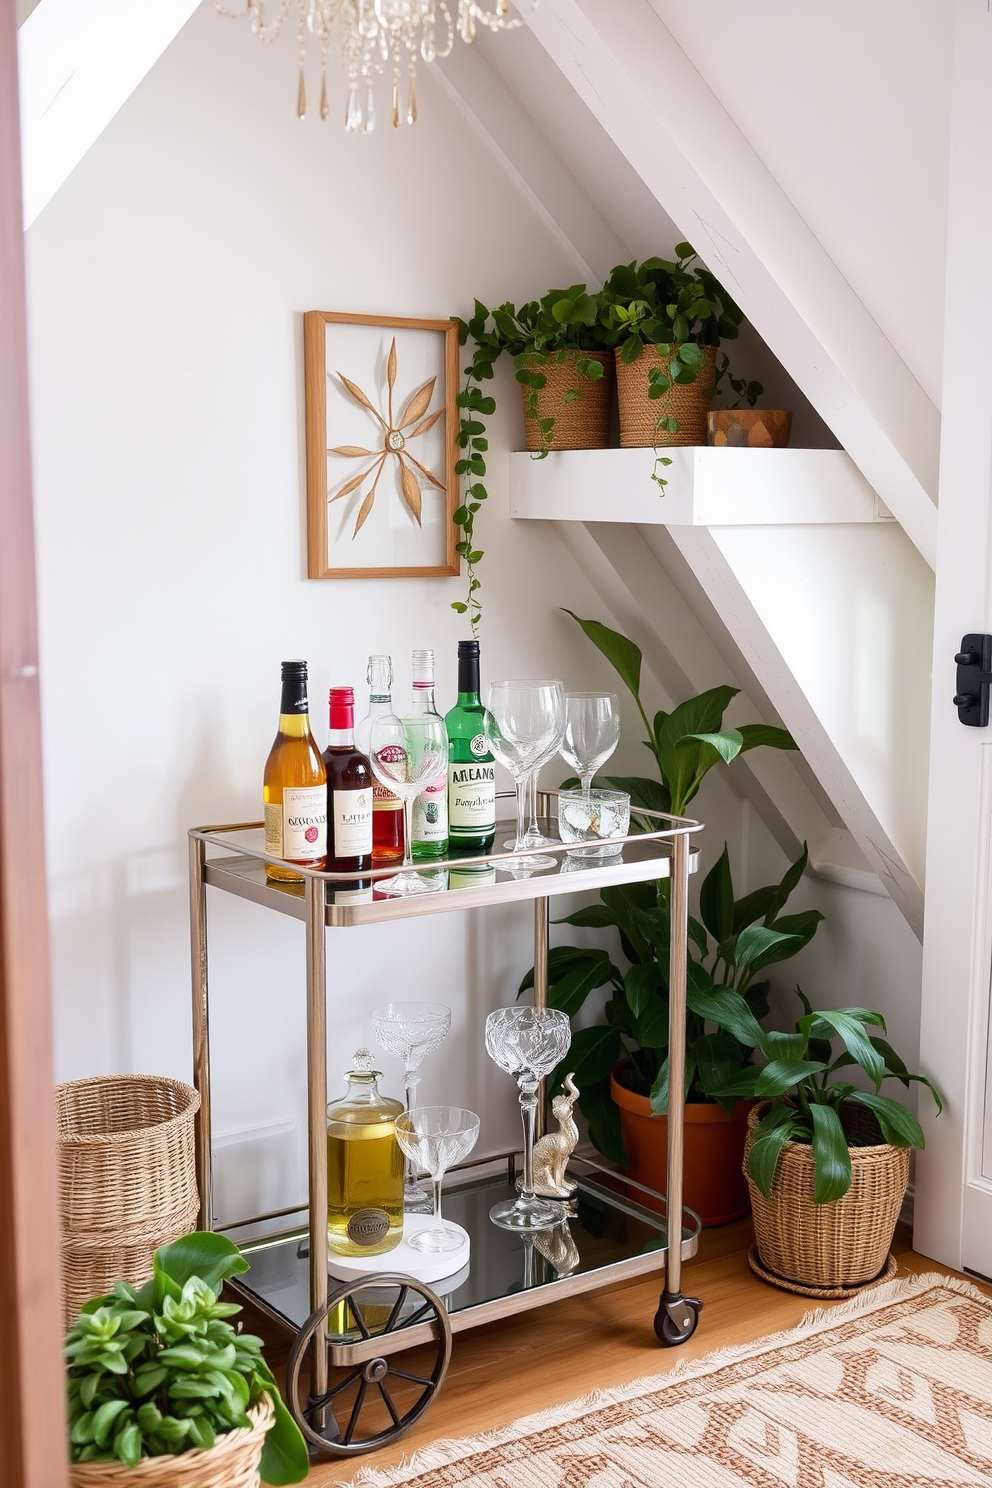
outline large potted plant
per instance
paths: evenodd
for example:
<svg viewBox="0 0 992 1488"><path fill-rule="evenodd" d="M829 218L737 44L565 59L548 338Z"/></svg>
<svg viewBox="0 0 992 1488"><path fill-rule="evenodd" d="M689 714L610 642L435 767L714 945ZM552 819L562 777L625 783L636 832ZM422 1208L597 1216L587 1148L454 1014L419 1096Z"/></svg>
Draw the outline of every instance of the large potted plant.
<svg viewBox="0 0 992 1488"><path fill-rule="evenodd" d="M752 405L762 391L761 384L731 377L728 357L719 350L722 342L735 338L744 315L714 276L700 263L692 246L684 241L675 247L675 261L656 257L614 268L600 293L600 317L604 341L615 349L621 446L705 445L707 438L707 416L714 391L726 375L737 393ZM653 478L663 489L666 482L659 468L672 462L659 454Z"/></svg>
<svg viewBox="0 0 992 1488"><path fill-rule="evenodd" d="M304 1439L282 1400L272 1374L261 1355L261 1339L236 1330L228 1321L241 1307L219 1301L224 1279L249 1268L236 1247L222 1235L201 1232L187 1235L156 1251L152 1278L139 1290L121 1280L111 1294L88 1301L67 1336L70 1472L73 1488L126 1488L133 1482L154 1488L214 1488L222 1482L233 1488L250 1488L260 1480L273 1486L303 1481L309 1469Z"/></svg>
<svg viewBox="0 0 992 1488"><path fill-rule="evenodd" d="M886 1026L881 1014L859 1007L816 1012L797 987L804 1011L791 1032L767 1032L738 1009L735 1036L752 1039L766 1063L741 1070L717 1091L726 1098L749 1097L757 1101L750 1114L745 1163L755 1224L757 1269L768 1278L795 1290L835 1294L874 1281L884 1270L908 1180L910 1149L924 1147L924 1134L915 1116L903 1104L879 1092L885 1079L924 1085L941 1111L944 1099L927 1078L912 1074L884 1037ZM851 1071L862 1071L871 1088L863 1089L848 1078Z"/></svg>
<svg viewBox="0 0 992 1488"><path fill-rule="evenodd" d="M562 946L551 949L549 997L553 1005L574 1016L596 988L609 988L602 1021L574 1031L568 1064L581 1092L579 1104L596 1148L653 1188L664 1187L667 1097L667 988L670 936L668 880L606 888L598 903L578 911L563 921L579 927L616 929L626 966L622 971L603 948ZM739 1171L744 1136L743 1115L732 1100L718 1104L712 1091L746 1063L752 1047L713 1031L711 1005L738 1004L763 1016L767 986L756 976L765 966L795 954L815 933L819 912L787 917L781 912L806 867L805 850L780 882L735 901L727 850L707 876L701 903L703 918L690 923L688 1092L693 1107L706 1108L687 1124L687 1142L701 1141L701 1153L686 1155L686 1202L711 1224L735 1217L745 1203ZM786 731L755 723L725 730L722 717L736 690L716 687L649 721L640 697L641 651L630 639L598 622L574 617L633 693L659 777L607 777L609 785L630 792L635 824L637 806L683 815L709 769L755 747L796 748ZM651 1136L628 1145L614 1093L618 1086L635 1098L631 1103L649 1119ZM726 1180L711 1193L700 1183L719 1169Z"/></svg>

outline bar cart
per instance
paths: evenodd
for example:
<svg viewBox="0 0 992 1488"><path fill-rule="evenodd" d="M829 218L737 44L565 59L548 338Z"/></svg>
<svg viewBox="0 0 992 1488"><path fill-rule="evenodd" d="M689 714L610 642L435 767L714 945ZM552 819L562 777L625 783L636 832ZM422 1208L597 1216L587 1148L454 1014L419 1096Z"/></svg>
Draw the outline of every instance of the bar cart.
<svg viewBox="0 0 992 1488"><path fill-rule="evenodd" d="M668 1188L664 1199L588 1157L572 1156L568 1171L578 1190L561 1224L531 1235L497 1228L487 1218L493 1202L515 1192L515 1154L479 1159L448 1175L444 1212L472 1236L467 1270L430 1286L406 1274L379 1273L336 1284L328 1275L326 1135L326 929L530 900L534 903L534 1002L547 1005L550 897L625 883L670 878L671 944L669 1034L671 1090L684 1087L688 878L699 858L689 839L703 827L697 821L638 810L638 833L624 838L618 854L597 859L568 857L566 844L543 848L556 866L523 876L514 871L511 851L417 865L437 890L408 897L375 897L375 881L395 874L395 866L355 875L302 870L299 886L268 883L261 823L194 828L189 831L194 1060L194 1080L201 1099L196 1138L201 1228L213 1229L206 888L213 887L304 922L306 946L309 1204L226 1223L226 1232L285 1218L287 1231L241 1245L250 1269L235 1283L257 1308L295 1335L287 1369L287 1402L315 1454L347 1456L388 1444L423 1414L444 1380L455 1332L664 1267L664 1285L653 1327L662 1344L678 1345L694 1334L701 1302L681 1294L681 1263L696 1252L700 1220L683 1206L683 1106L675 1103L668 1121ZM556 792L539 794L544 830L556 835L549 817ZM669 1244L667 1215L681 1215L680 1243ZM499 822L496 837L500 842L511 824ZM539 1136L545 1108L542 1098L538 1106Z"/></svg>

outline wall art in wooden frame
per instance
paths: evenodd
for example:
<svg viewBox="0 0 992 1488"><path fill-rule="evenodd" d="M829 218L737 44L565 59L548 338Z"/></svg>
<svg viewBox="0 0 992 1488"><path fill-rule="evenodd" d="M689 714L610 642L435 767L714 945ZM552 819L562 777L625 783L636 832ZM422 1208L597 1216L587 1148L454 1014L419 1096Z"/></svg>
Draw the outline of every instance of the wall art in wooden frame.
<svg viewBox="0 0 992 1488"><path fill-rule="evenodd" d="M458 331L455 322L313 311L304 314L308 539L308 576L314 578L450 576L459 574L458 533L452 518L458 505L457 442Z"/></svg>

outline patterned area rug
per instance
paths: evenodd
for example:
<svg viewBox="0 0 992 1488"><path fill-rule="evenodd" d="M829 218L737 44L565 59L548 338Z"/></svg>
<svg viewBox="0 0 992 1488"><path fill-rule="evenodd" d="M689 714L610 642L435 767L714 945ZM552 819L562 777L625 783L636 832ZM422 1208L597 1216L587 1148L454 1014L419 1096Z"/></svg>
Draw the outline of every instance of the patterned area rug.
<svg viewBox="0 0 992 1488"><path fill-rule="evenodd" d="M353 1481L358 1488L596 1488L898 1488L986 1488L992 1485L992 1299L965 1282L933 1274L881 1285L836 1308L807 1315L798 1328L738 1349L724 1350L614 1391L594 1395L473 1439L437 1443L400 1468L382 1471L363 1469Z"/></svg>

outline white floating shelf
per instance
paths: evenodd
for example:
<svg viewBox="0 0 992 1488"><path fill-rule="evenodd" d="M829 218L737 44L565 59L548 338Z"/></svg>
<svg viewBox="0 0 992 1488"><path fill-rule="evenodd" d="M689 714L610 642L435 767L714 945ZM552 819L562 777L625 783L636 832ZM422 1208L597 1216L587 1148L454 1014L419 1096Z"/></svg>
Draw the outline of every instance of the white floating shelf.
<svg viewBox="0 0 992 1488"><path fill-rule="evenodd" d="M552 452L542 460L520 451L510 455L510 516L531 519L693 526L792 525L888 522L893 520L846 451L825 449L758 449L723 447L685 447L666 450L673 462L662 470L668 482L664 495L650 478L655 463L652 449L619 449Z"/></svg>

